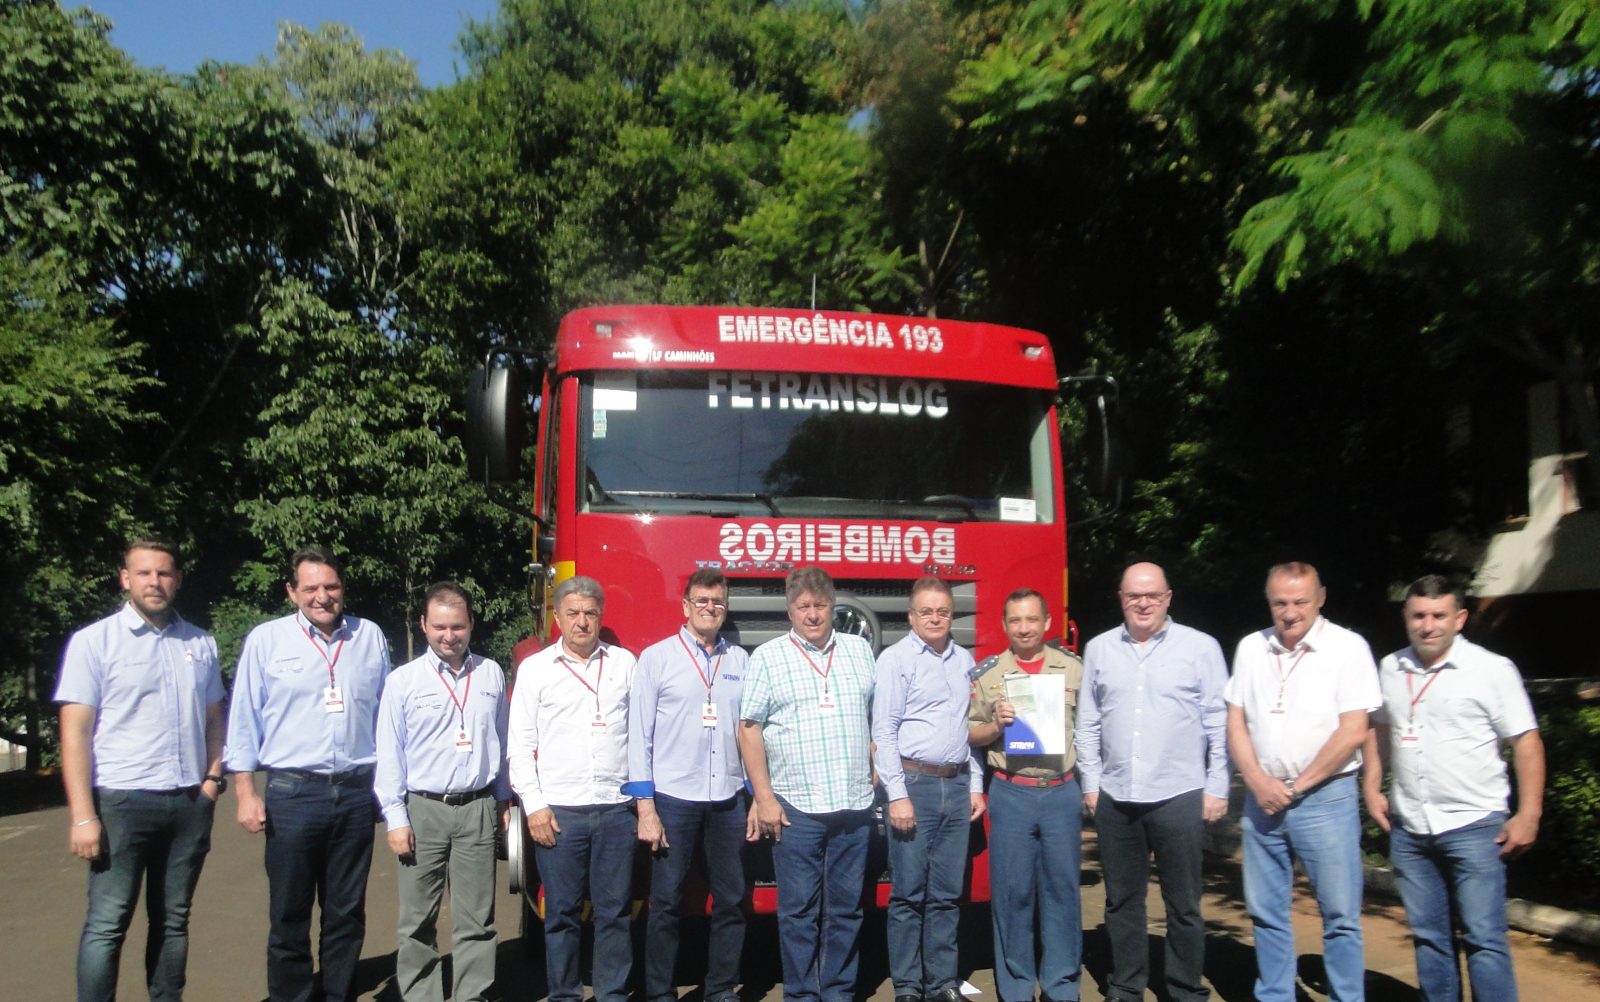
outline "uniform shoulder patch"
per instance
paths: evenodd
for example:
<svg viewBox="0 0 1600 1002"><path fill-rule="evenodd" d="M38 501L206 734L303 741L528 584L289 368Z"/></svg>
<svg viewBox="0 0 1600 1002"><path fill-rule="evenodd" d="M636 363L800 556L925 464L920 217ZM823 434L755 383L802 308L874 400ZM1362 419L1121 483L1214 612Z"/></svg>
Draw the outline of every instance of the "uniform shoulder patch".
<svg viewBox="0 0 1600 1002"><path fill-rule="evenodd" d="M978 663L975 668L975 678L980 677L998 664L1000 655L992 655Z"/></svg>

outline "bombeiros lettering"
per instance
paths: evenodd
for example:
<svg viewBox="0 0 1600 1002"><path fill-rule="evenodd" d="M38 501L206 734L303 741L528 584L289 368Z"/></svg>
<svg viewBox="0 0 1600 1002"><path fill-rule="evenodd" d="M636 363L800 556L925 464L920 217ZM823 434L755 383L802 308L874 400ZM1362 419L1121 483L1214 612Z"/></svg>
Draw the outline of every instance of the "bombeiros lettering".
<svg viewBox="0 0 1600 1002"><path fill-rule="evenodd" d="M719 531L719 555L724 562L755 561L759 562L889 564L953 563L957 557L955 528L869 524L838 524L753 522L747 525L731 522L723 524Z"/></svg>
<svg viewBox="0 0 1600 1002"><path fill-rule="evenodd" d="M777 372L736 371L707 373L708 408L846 412L941 419L949 414L949 393L943 380L896 379L880 376Z"/></svg>

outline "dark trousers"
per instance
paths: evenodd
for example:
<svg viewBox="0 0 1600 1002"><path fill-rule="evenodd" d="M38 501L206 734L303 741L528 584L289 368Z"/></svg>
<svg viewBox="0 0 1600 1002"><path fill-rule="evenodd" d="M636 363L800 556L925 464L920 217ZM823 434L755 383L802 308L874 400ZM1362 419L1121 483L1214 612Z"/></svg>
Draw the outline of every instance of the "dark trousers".
<svg viewBox="0 0 1600 1002"><path fill-rule="evenodd" d="M272 1002L304 1002L318 996L329 1002L345 1002L357 997L353 983L365 936L365 896L373 848L376 811L370 770L335 783L326 778L279 771L269 772L265 800L267 817L265 863L269 886L268 992ZM314 902L321 908L319 996L310 947L311 918Z"/></svg>
<svg viewBox="0 0 1600 1002"><path fill-rule="evenodd" d="M1165 966L1168 995L1175 1002L1193 1002L1210 996L1202 981L1205 930L1200 913L1204 827L1201 790L1193 790L1163 801L1148 803L1119 802L1102 791L1094 814L1106 892L1105 920L1112 953L1112 964L1107 999L1143 999L1149 976L1146 903L1151 857L1153 852L1166 915Z"/></svg>
<svg viewBox="0 0 1600 1002"><path fill-rule="evenodd" d="M704 996L709 1001L736 989L745 935L745 919L742 906L746 885L742 859L748 802L742 794L718 802L684 801L656 792L653 802L669 844L652 862L651 895L645 950L645 998L670 1002L677 997L674 975L679 945L682 887L697 854L697 847L703 847L706 880L712 897Z"/></svg>
<svg viewBox="0 0 1600 1002"><path fill-rule="evenodd" d="M890 829L888 850L892 883L886 922L890 973L895 995L927 996L959 985L957 939L960 913L958 902L963 888L971 826L970 777L964 772L949 779L907 772L904 780L917 825L906 835Z"/></svg>
<svg viewBox="0 0 1600 1002"><path fill-rule="evenodd" d="M149 929L145 957L146 984L151 1000L181 1000L185 984L190 905L210 843L215 803L194 788L163 791L97 789L94 796L106 839L106 852L90 865L87 912L76 958L79 1002L107 1002L115 998L121 948L144 882Z"/></svg>
<svg viewBox="0 0 1600 1002"><path fill-rule="evenodd" d="M535 845L535 856L545 898L545 946L548 995L550 1002L577 1002L583 997L579 958L582 930L582 909L586 898L593 904L594 945L592 978L595 1002L625 1002L632 965L630 926L632 863L636 838L636 820L627 803L574 807L552 806L559 829L553 849Z"/></svg>

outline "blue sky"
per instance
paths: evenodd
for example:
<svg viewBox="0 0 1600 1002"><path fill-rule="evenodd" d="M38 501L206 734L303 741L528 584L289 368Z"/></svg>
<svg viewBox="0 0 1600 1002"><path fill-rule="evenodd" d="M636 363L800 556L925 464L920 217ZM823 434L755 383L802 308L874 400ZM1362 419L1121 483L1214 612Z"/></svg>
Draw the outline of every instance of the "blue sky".
<svg viewBox="0 0 1600 1002"><path fill-rule="evenodd" d="M63 7L87 6L112 20L111 41L141 64L180 73L190 72L205 58L245 64L273 51L279 21L289 20L312 28L331 20L351 26L369 48L396 48L416 62L424 85L451 83L462 68L456 44L466 19L483 20L498 7L497 0L90 0L85 4L64 0Z"/></svg>

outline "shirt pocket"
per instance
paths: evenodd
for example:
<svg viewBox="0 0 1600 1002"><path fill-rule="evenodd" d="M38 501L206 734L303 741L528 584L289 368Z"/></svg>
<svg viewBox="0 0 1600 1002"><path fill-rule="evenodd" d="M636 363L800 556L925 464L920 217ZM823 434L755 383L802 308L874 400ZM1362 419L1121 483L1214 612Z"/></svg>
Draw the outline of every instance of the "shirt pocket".
<svg viewBox="0 0 1600 1002"><path fill-rule="evenodd" d="M159 694L161 687L161 675L153 662L145 658L130 658L113 662L105 674L104 690L102 696L102 706L111 706L136 704Z"/></svg>
<svg viewBox="0 0 1600 1002"><path fill-rule="evenodd" d="M274 658L267 663L267 674L273 677L290 679L297 678L304 674L305 664L303 659L298 656L280 656Z"/></svg>

